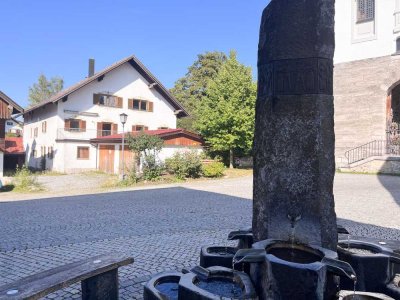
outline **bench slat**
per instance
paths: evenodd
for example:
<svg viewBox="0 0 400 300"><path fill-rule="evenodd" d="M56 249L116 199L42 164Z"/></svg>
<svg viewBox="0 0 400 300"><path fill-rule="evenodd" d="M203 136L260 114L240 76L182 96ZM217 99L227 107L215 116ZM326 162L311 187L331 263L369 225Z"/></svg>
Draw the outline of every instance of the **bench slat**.
<svg viewBox="0 0 400 300"><path fill-rule="evenodd" d="M133 258L121 253L113 253L111 254L101 255L69 264L48 270L22 279L15 282L0 286L0 300L21 299L38 299L58 290L62 289L70 285L107 272L132 263L135 262ZM12 295L6 295L9 290L19 290L18 294Z"/></svg>

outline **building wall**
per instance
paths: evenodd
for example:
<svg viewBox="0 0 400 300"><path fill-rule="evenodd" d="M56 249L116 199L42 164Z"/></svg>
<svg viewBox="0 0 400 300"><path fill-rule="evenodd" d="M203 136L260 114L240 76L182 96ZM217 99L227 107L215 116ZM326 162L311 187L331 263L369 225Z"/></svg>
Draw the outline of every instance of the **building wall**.
<svg viewBox="0 0 400 300"><path fill-rule="evenodd" d="M400 35L400 14L396 13L400 10L400 0L375 0L375 21L357 23L356 16L356 0L336 0L336 11L335 28L336 40L335 63L340 63L377 57L387 56L396 52L396 40Z"/></svg>
<svg viewBox="0 0 400 300"><path fill-rule="evenodd" d="M60 171L58 172L63 172L63 166L60 161L59 153L62 152L63 145L56 142L57 136L57 127L60 122L60 118L57 114L57 104L49 104L44 107L38 109L29 114L24 116L24 133L23 138L26 157L26 165L32 168L39 169L41 168L41 151L42 147L46 147L46 153L49 151L49 147L53 147L54 159L50 158L46 155L46 169ZM46 122L46 132L41 131L43 122ZM37 137L35 137L35 129L37 129ZM36 155L33 155L33 150L36 150Z"/></svg>
<svg viewBox="0 0 400 300"><path fill-rule="evenodd" d="M343 162L345 151L375 140L385 140L386 136L386 105L387 97L392 87L396 85L400 80L400 56L388 56L339 64L335 65L334 77L335 115L336 155L337 164Z"/></svg>
<svg viewBox="0 0 400 300"><path fill-rule="evenodd" d="M11 119L10 120L6 120L6 124L5 131L7 133L17 133L17 131L21 131L22 134L22 126L18 123Z"/></svg>
<svg viewBox="0 0 400 300"><path fill-rule="evenodd" d="M396 41L400 34L400 0L375 0L375 15L373 20L362 22L357 22L357 0L336 0L336 9L335 32L336 41L334 79L335 112L336 160L337 166L340 167L346 164L345 151L349 150L375 140L386 140L387 117L386 103L392 87L400 81L400 56L396 54Z"/></svg>
<svg viewBox="0 0 400 300"><path fill-rule="evenodd" d="M54 159L46 158L46 168L57 171L70 173L85 170L96 169L96 148L90 145L88 140L97 136L97 122L107 122L118 124L118 132L122 132L119 114L124 113L128 115L124 131L131 131L133 125L146 125L151 131L160 127L176 128L176 117L173 107L154 89L150 89L147 82L129 63L125 64L105 75L102 81L97 80L69 95L67 101L59 101L55 104L49 104L25 115L24 134L24 144L26 151L26 161L30 167L40 168L40 146L53 147L54 151ZM93 104L93 97L94 93L108 93L123 98L123 108L107 107ZM147 100L153 102L153 112L140 111L128 109L128 100L133 98ZM86 132L75 132L65 131L65 119L80 119L86 122ZM77 147L83 145L90 146L90 159L84 161L76 158ZM47 132L43 133L41 129L43 120L47 122ZM32 147L37 150L36 158L31 155ZM34 137L34 128L38 128L38 136Z"/></svg>
<svg viewBox="0 0 400 300"><path fill-rule="evenodd" d="M4 159L4 155L2 151L0 151L0 180L3 176L3 171Z"/></svg>
<svg viewBox="0 0 400 300"><path fill-rule="evenodd" d="M66 102L60 101L58 107L58 113L60 117L58 128L64 128L64 119L73 118L81 119L86 121L86 126L87 134L91 133L95 134L97 127L97 122L110 122L118 124L118 131L122 133L122 128L119 115L124 112L128 115L125 130L131 131L132 125L147 125L151 131L160 127L176 128L176 117L174 113L174 108L154 89L149 89L147 81L128 63L127 63L105 75L104 79L100 82L96 81L80 89L69 96ZM104 92L123 98L123 108L116 108L97 105L93 105L93 94ZM128 99L132 98L147 100L154 102L154 112L147 112L128 109ZM99 117L92 117L66 113L65 110L82 112L97 113Z"/></svg>

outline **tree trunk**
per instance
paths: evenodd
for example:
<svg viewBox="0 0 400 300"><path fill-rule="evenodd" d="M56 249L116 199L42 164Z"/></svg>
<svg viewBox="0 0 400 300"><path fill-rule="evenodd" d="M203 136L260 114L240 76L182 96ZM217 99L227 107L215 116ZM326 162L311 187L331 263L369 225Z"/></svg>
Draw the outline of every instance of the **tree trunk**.
<svg viewBox="0 0 400 300"><path fill-rule="evenodd" d="M230 161L229 168L231 168L232 170L233 166L233 162L234 156L233 151L231 148L229 151L229 163Z"/></svg>

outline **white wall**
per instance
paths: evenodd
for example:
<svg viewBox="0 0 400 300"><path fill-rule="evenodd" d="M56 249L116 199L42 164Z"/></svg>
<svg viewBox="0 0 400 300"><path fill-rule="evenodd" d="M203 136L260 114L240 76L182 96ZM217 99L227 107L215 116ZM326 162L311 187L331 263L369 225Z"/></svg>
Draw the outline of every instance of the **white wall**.
<svg viewBox="0 0 400 300"><path fill-rule="evenodd" d="M339 63L391 55L396 52L396 38L400 36L399 25L400 15L395 15L395 12L399 10L400 6L396 7L396 0L375 0L375 22L371 22L356 24L356 0L336 0L336 16L335 25L336 47L334 60L335 64ZM367 32L370 28L373 32ZM398 21L394 21L396 16Z"/></svg>
<svg viewBox="0 0 400 300"><path fill-rule="evenodd" d="M96 81L80 89L69 96L66 102L59 102L58 109L58 113L61 117L59 125L59 129L64 127L63 120L74 117L86 121L86 128L88 132L97 131L97 122L110 122L118 124L118 131L122 132L122 128L119 115L124 112L128 115L125 129L130 131L133 125L143 125L148 126L150 130L156 129L160 127L176 128L176 117L174 113L174 109L154 88L149 90L148 83L129 63L125 64L105 75L104 79L100 82ZM93 105L93 94L102 92L106 92L123 98L123 108L115 108L97 105ZM128 100L133 98L147 100L154 102L154 112L147 112L128 109ZM77 116L69 113L65 113L64 110L77 111L82 111L99 114L99 117Z"/></svg>
<svg viewBox="0 0 400 300"><path fill-rule="evenodd" d="M54 159L48 158L46 154L46 169L54 170L53 166L58 163L58 165L62 163L56 161L59 159L58 154L62 146L56 142L57 134L57 129L60 117L57 114L57 105L51 103L32 112L33 113L24 117L24 132L23 136L24 148L26 152L26 163L29 167L36 168L40 168L41 160L40 156L41 154L41 147L45 146L47 152L49 147L53 147L54 155ZM46 120L46 133L42 132L42 123ZM35 148L37 153L36 157L31 156L33 148ZM38 128L38 136L34 137L34 129ZM60 168L56 171L61 171Z"/></svg>
<svg viewBox="0 0 400 300"><path fill-rule="evenodd" d="M165 159L166 159L173 156L176 152L180 152L193 151L198 152L196 153L200 154L203 152L203 148L199 146L200 147L189 147L173 146L169 146L169 145L163 147L158 156L161 161L165 161Z"/></svg>

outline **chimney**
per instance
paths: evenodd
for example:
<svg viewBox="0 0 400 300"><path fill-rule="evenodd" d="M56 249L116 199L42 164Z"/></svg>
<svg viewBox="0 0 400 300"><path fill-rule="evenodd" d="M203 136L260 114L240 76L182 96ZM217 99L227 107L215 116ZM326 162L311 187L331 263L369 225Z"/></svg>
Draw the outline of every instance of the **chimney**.
<svg viewBox="0 0 400 300"><path fill-rule="evenodd" d="M89 61L88 76L88 77L92 77L94 75L95 71L95 60L92 58L90 58Z"/></svg>

